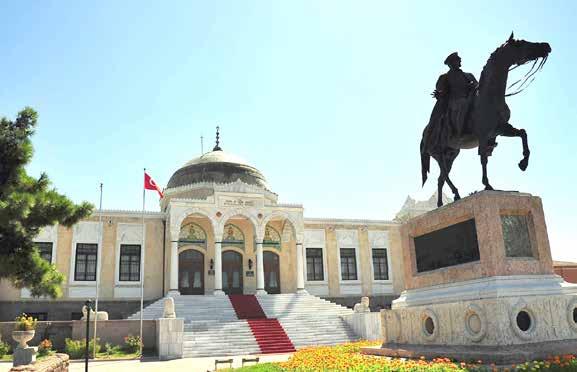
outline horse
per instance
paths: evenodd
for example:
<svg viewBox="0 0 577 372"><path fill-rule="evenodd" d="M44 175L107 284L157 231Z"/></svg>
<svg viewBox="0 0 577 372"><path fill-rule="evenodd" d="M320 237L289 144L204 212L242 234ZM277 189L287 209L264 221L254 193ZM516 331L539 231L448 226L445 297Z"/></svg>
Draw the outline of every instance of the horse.
<svg viewBox="0 0 577 372"><path fill-rule="evenodd" d="M451 135L446 117L442 114L440 119L435 122L431 120L424 130L420 146L421 157L422 185L426 182L430 164L430 157L435 158L441 171L438 180L438 207L443 206L442 191L445 182L449 185L454 196L454 200L459 200L460 196L458 190L448 177L453 164L461 149L469 149L477 147L482 167L482 182L486 190L494 190L488 181L487 170L488 158L497 144L495 140L497 136L514 137L521 137L523 149L523 159L517 164L521 170L525 171L528 165L530 152L528 144L527 134L524 129L517 129L509 123L510 111L505 101L505 97L519 93L527 87L533 80L523 87L532 76L543 67L551 50L550 44L541 42L537 43L514 39L512 32L509 39L492 53L482 71L478 87L471 99L471 104L461 134L456 137ZM510 88L522 82L517 88L517 92L506 94L508 72L531 61L535 62L529 72L520 80L509 86ZM539 65L534 69L540 59ZM437 129L431 127L436 125Z"/></svg>

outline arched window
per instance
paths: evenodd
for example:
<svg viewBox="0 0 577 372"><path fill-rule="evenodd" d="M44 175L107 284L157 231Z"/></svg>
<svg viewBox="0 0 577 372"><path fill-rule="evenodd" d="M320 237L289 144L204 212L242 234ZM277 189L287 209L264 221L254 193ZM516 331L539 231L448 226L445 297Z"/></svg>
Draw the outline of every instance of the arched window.
<svg viewBox="0 0 577 372"><path fill-rule="evenodd" d="M263 241L263 246L268 247L276 248L276 249L280 250L281 246L281 237L278 231L271 227L272 226L267 225L265 229L265 233Z"/></svg>
<svg viewBox="0 0 577 372"><path fill-rule="evenodd" d="M222 241L223 246L227 245L228 246L234 246L244 250L244 246L245 240L243 232L236 226L232 224L226 224L224 228L223 240Z"/></svg>
<svg viewBox="0 0 577 372"><path fill-rule="evenodd" d="M181 246L193 244L193 245L202 247L202 248L206 249L207 241L207 237L206 233L202 228L202 227L194 223L188 223L181 227L178 243L179 247Z"/></svg>

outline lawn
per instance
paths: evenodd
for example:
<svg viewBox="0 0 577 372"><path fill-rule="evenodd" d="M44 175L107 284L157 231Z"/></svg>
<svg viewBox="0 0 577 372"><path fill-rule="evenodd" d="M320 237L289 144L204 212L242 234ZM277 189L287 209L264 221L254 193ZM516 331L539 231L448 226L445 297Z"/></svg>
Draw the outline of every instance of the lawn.
<svg viewBox="0 0 577 372"><path fill-rule="evenodd" d="M379 345L378 343L362 341L353 343L334 346L304 348L294 353L288 361L279 363L266 363L242 368L234 369L235 372L277 372L300 371L304 372L313 371L383 371L418 372L422 371L441 372L463 372L467 371L484 372L526 372L549 371L577 371L577 360L574 355L559 356L543 361L539 361L503 367L498 367L494 365L486 365L479 361L472 363L463 363L452 361L446 358L439 358L432 360L418 359L390 358L365 355L360 353L360 347Z"/></svg>

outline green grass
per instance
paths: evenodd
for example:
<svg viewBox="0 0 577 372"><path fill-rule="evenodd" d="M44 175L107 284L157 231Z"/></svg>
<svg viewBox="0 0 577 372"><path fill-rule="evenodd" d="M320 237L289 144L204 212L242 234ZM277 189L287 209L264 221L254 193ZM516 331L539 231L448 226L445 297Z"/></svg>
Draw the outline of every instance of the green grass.
<svg viewBox="0 0 577 372"><path fill-rule="evenodd" d="M231 372L229 371L240 372L278 372L283 370L275 363L262 363L264 364L259 364L233 369L222 369L222 371L226 371Z"/></svg>

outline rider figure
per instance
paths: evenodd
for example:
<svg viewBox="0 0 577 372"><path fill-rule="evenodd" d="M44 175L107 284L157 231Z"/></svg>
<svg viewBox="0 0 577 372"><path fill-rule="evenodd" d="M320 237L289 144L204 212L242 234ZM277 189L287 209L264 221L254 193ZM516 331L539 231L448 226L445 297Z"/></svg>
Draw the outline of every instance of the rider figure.
<svg viewBox="0 0 577 372"><path fill-rule="evenodd" d="M447 100L446 104L448 117L452 136L457 138L462 134L472 98L478 86L478 83L473 74L461 71L461 59L456 51L447 57L444 62L449 68L448 72L440 76L436 84L436 88L432 95L438 100Z"/></svg>

